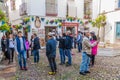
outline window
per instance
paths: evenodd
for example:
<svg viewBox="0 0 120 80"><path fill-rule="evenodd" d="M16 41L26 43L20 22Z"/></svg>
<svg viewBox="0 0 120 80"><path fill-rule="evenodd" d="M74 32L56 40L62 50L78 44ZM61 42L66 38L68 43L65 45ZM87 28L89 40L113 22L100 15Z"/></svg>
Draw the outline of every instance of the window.
<svg viewBox="0 0 120 80"><path fill-rule="evenodd" d="M57 0L46 0L46 16L57 16L57 11L58 13L57 8Z"/></svg>
<svg viewBox="0 0 120 80"><path fill-rule="evenodd" d="M91 15L92 11L92 1L91 0L89 1L90 0L85 0L84 5L84 16L85 14L84 18L91 18L91 17L92 13Z"/></svg>
<svg viewBox="0 0 120 80"><path fill-rule="evenodd" d="M120 8L120 0L118 0L118 8Z"/></svg>
<svg viewBox="0 0 120 80"><path fill-rule="evenodd" d="M11 6L11 10L15 10L16 8L15 0L10 0Z"/></svg>
<svg viewBox="0 0 120 80"><path fill-rule="evenodd" d="M115 8L116 10L120 8L120 0L115 0Z"/></svg>
<svg viewBox="0 0 120 80"><path fill-rule="evenodd" d="M120 22L117 22L116 25L116 38L119 39L120 39Z"/></svg>
<svg viewBox="0 0 120 80"><path fill-rule="evenodd" d="M19 7L20 12L19 10L20 13L20 16L27 15L27 3L22 3Z"/></svg>

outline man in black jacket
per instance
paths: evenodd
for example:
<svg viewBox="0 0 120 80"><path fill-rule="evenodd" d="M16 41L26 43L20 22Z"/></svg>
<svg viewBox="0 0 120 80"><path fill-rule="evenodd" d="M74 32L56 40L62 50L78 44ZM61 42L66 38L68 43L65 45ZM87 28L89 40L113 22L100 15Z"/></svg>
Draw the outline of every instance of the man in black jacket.
<svg viewBox="0 0 120 80"><path fill-rule="evenodd" d="M59 41L59 50L61 63L59 64L61 65L65 64L65 40L66 36L64 32L62 36L59 36L59 38L57 38L57 41Z"/></svg>
<svg viewBox="0 0 120 80"><path fill-rule="evenodd" d="M34 63L38 63L40 58L39 51L40 47L41 49L40 45L40 41L38 37L37 38L37 34L32 35L34 36L33 49L34 59Z"/></svg>

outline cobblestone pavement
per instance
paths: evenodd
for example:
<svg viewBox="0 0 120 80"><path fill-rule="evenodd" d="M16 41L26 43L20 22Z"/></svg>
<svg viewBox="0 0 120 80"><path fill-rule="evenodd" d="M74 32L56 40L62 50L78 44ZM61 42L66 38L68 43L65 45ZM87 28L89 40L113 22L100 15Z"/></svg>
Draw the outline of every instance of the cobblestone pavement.
<svg viewBox="0 0 120 80"><path fill-rule="evenodd" d="M3 60L0 64L0 80L14 80L15 79L16 67L16 62L14 62L8 65L8 60Z"/></svg>
<svg viewBox="0 0 120 80"><path fill-rule="evenodd" d="M48 64L48 63L47 59L45 55L45 51L42 50L40 53L40 63L35 65L30 64L33 62L33 57L30 58L30 60L28 60L28 71L20 71L18 67L17 68L16 74L14 78L15 79L10 79L13 80L120 80L120 56L114 57L103 57L97 56L96 58L96 62L95 66L90 68L91 73L85 76L79 75L79 68L81 60L81 53L77 53L77 51L75 50L71 51L75 54L73 56L72 54L73 62L72 66L68 67L67 68L64 64L63 66L59 65L58 64L60 63L59 56L59 52L57 52L57 57L56 59L57 63L58 71L56 75L54 76L52 76L48 75L48 71L50 71L50 69L48 66L47 68Z"/></svg>

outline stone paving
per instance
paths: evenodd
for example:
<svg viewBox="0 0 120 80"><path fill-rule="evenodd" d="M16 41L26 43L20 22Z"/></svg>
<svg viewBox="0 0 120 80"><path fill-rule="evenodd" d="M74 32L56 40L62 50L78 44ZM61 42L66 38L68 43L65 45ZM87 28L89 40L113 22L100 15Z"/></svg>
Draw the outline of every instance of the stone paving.
<svg viewBox="0 0 120 80"><path fill-rule="evenodd" d="M75 54L71 57L73 57L73 62L72 66L68 67L67 68L64 64L63 66L59 65L58 65L60 62L59 58L59 54L57 51L57 57L56 59L57 63L58 71L56 75L54 76L52 76L48 75L48 71L50 71L50 69L48 66L47 68L48 64L48 63L47 59L45 55L45 51L43 50L41 50L40 55L41 56L40 59L40 63L35 65L30 64L33 62L33 57L30 58L30 60L28 60L28 71L20 71L18 67L17 68L14 78L10 79L7 80L120 80L120 56L112 57L112 56L110 57L96 56L96 62L95 66L90 68L91 73L85 76L79 75L79 67L81 60L81 53L77 53L77 51L75 50L71 51ZM1 78L1 74L0 76Z"/></svg>

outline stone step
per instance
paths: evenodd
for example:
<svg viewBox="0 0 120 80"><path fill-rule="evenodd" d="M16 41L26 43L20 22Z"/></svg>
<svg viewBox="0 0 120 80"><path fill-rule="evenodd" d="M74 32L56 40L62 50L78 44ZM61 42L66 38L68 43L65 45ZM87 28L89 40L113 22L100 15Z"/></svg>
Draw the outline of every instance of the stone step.
<svg viewBox="0 0 120 80"><path fill-rule="evenodd" d="M119 56L120 54L120 49L110 48L99 48L98 51L98 56Z"/></svg>

